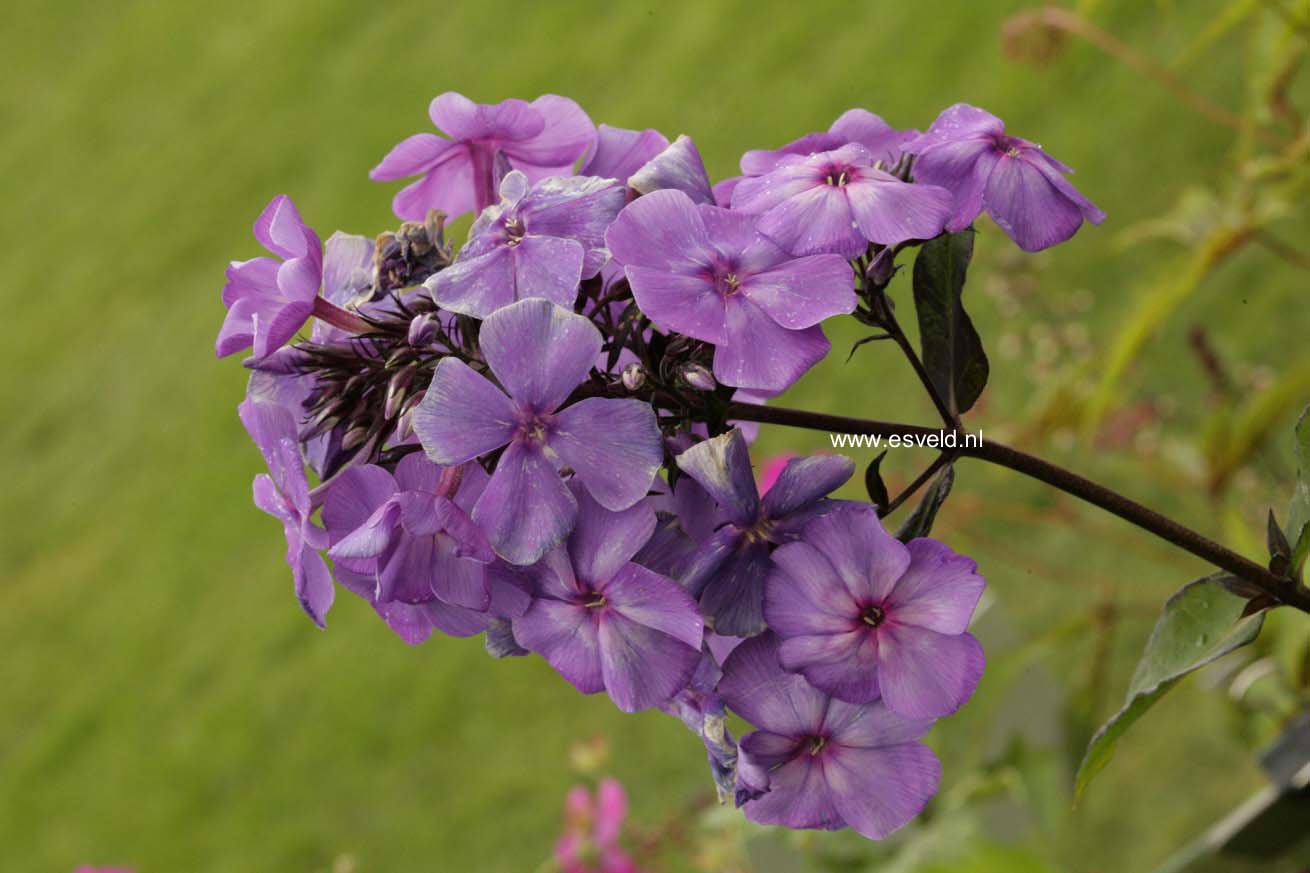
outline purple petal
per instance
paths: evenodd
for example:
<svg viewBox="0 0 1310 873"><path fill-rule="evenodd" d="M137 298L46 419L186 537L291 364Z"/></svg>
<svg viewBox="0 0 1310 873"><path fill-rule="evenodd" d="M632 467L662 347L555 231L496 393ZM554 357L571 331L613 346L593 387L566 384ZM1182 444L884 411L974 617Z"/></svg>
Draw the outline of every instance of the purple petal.
<svg viewBox="0 0 1310 873"><path fill-rule="evenodd" d="M689 272L710 266L713 257L703 219L691 198L681 191L665 190L640 197L624 208L606 233L606 242L613 258L623 265Z"/></svg>
<svg viewBox="0 0 1310 873"><path fill-rule="evenodd" d="M788 255L770 241L760 236L756 228L757 217L751 214L711 205L698 205L697 210L703 222L709 239L716 250L727 259L733 259L740 255L742 260L761 271L787 260ZM766 250L763 258L752 252L753 258L746 254L752 247L758 245Z"/></svg>
<svg viewBox="0 0 1310 873"><path fill-rule="evenodd" d="M790 459L763 499L763 514L772 519L781 519L810 506L841 486L853 475L855 468L854 460L838 455L814 455L808 457Z"/></svg>
<svg viewBox="0 0 1310 873"><path fill-rule="evenodd" d="M321 555L309 546L305 546L297 562L293 564L295 591L297 598L306 614L320 627L325 626L325 616L334 601L334 589L332 577Z"/></svg>
<svg viewBox="0 0 1310 873"><path fill-rule="evenodd" d="M758 519L760 512L760 502L753 474L747 445L740 431L735 428L725 434L697 443L676 457L677 466L700 485L719 506L730 521L739 526L748 526Z"/></svg>
<svg viewBox="0 0 1310 873"><path fill-rule="evenodd" d="M496 104L478 104L456 92L446 92L433 99L429 107L429 116L436 126L454 139L469 140L504 138L520 139L540 135L546 124L541 112L525 101L518 99L508 99Z"/></svg>
<svg viewBox="0 0 1310 873"><path fill-rule="evenodd" d="M473 636L488 629L489 615L483 611L464 608L438 600L433 600L416 607L422 610L426 618L436 629L449 636L461 638Z"/></svg>
<svg viewBox="0 0 1310 873"><path fill-rule="evenodd" d="M817 324L833 315L853 313L857 303L854 291L854 274L849 263L838 255L818 255L791 260L765 272L753 275L741 284L741 292L780 325L790 329L806 328Z"/></svg>
<svg viewBox="0 0 1310 873"><path fill-rule="evenodd" d="M969 633L948 636L924 629L888 621L879 631L879 677L883 699L893 711L908 718L936 718L951 714L966 702L977 686L985 665L985 655L979 642Z"/></svg>
<svg viewBox="0 0 1310 873"><path fill-rule="evenodd" d="M619 610L607 610L599 621L599 639L604 686L620 710L631 712L650 708L664 702L686 686L699 661L699 635L694 647L661 631L628 619Z"/></svg>
<svg viewBox="0 0 1310 873"><path fill-rule="evenodd" d="M600 589L613 610L632 622L659 631L679 641L699 653L704 631L703 621L695 601L682 587L672 580L638 565L629 563Z"/></svg>
<svg viewBox="0 0 1310 873"><path fill-rule="evenodd" d="M825 556L854 598L862 602L880 603L889 596L895 584L909 565L911 558L908 549L885 530L872 506L852 504L834 510L810 523L803 531L802 538Z"/></svg>
<svg viewBox="0 0 1310 873"><path fill-rule="evenodd" d="M668 140L658 131L651 129L640 131L624 129L601 124L598 128L598 137L595 150L584 162L580 172L585 175L616 179L626 184L628 178L647 162L669 146Z"/></svg>
<svg viewBox="0 0 1310 873"><path fill-rule="evenodd" d="M773 170L762 176L746 176L733 188L730 208L753 214L762 214L792 199L825 186L821 173L802 159L794 156L780 160Z"/></svg>
<svg viewBox="0 0 1310 873"><path fill-rule="evenodd" d="M880 691L878 668L878 635L867 632L867 628L838 634L788 637L782 640L779 651L780 662L788 671L801 673L809 683L818 689L840 700L858 704L868 703L878 698Z"/></svg>
<svg viewBox="0 0 1310 873"><path fill-rule="evenodd" d="M347 468L336 477L326 491L322 514L323 522L328 531L331 542L336 543L363 524L376 510L390 499L396 492L396 484L390 473L380 467L372 465L358 465Z"/></svg>
<svg viewBox="0 0 1310 873"><path fill-rule="evenodd" d="M695 144L688 136L680 135L673 143L630 176L628 186L642 194L647 194L660 190L678 190L686 194L696 203L713 205L716 201L703 161Z"/></svg>
<svg viewBox="0 0 1310 873"><path fill-rule="evenodd" d="M632 506L649 492L663 460L663 445L654 411L648 403L634 399L586 398L558 412L548 438L548 445L576 474L591 495L605 508L616 511Z"/></svg>
<svg viewBox="0 0 1310 873"><path fill-rule="evenodd" d="M740 168L746 176L763 176L775 169L783 158L789 156L806 156L834 149L853 140L832 132L816 132L807 134L777 149L771 150L749 150L744 153L740 161Z"/></svg>
<svg viewBox="0 0 1310 873"><path fill-rule="evenodd" d="M333 539L330 555L334 560L356 560L377 558L390 548L396 535L402 507L395 500L388 500L380 506L363 522L352 531L344 535Z"/></svg>
<svg viewBox="0 0 1310 873"><path fill-rule="evenodd" d="M834 700L829 705L824 725L834 742L846 747L859 748L874 748L900 745L921 739L934 725L935 719L909 719L895 713L883 702L868 704L855 704Z"/></svg>
<svg viewBox="0 0 1310 873"><path fill-rule="evenodd" d="M517 292L517 274L514 250L506 246L498 246L485 253L456 259L453 264L428 279L425 283L434 301L444 309L478 318L484 318L515 301ZM581 267L581 252L577 251L576 261Z"/></svg>
<svg viewBox="0 0 1310 873"><path fill-rule="evenodd" d="M762 796L744 804L743 811L749 820L762 824L774 824L794 828L833 830L843 827L844 821L825 782L824 769L817 764L816 758L802 751L769 772L769 791ZM743 744L752 758L756 757L757 732L743 737Z"/></svg>
<svg viewBox="0 0 1310 873"><path fill-rule="evenodd" d="M739 295L729 298L726 310L726 341L716 347L713 365L714 375L719 382L736 387L773 392L779 392L789 387L814 365L824 358L831 347L819 326L796 330L790 330L778 324L753 302Z"/></svg>
<svg viewBox="0 0 1310 873"><path fill-rule="evenodd" d="M576 160L593 147L597 136L595 126L587 115L574 100L548 93L533 101L531 107L543 117L545 122L541 131L526 139L518 138L512 142L503 142L501 146L514 164L525 171L532 182L553 175L561 175L570 169Z"/></svg>
<svg viewBox="0 0 1310 873"><path fill-rule="evenodd" d="M829 128L830 135L844 143L856 142L864 146L875 159L884 161L888 165L894 165L900 158L904 146L921 136L917 130L896 130L880 117L864 109L854 108L842 114Z"/></svg>
<svg viewBox="0 0 1310 873"><path fill-rule="evenodd" d="M460 464L505 445L512 437L515 424L515 410L510 400L488 380L460 360L448 357L438 364L430 386L413 414L413 427L429 458L442 465Z"/></svg>
<svg viewBox="0 0 1310 873"><path fill-rule="evenodd" d="M424 173L430 170L460 144L429 133L421 133L410 136L398 144L369 172L369 178L375 181L390 181Z"/></svg>
<svg viewBox="0 0 1310 873"><path fill-rule="evenodd" d="M637 554L650 538L656 526L656 515L647 501L640 502L622 511L615 512L607 510L586 493L585 489L575 487L574 492L578 505L577 519L569 541L568 550L572 565L577 575L593 586L598 586L607 582Z"/></svg>
<svg viewBox="0 0 1310 873"><path fill-rule="evenodd" d="M911 239L929 239L939 234L951 216L954 199L949 190L928 185L907 183L876 170L865 170L862 179L846 186L852 213L861 233L869 241L885 245L895 245Z"/></svg>
<svg viewBox="0 0 1310 873"><path fill-rule="evenodd" d="M431 589L435 596L444 603L480 612L486 611L492 602L484 563L456 555L451 538L438 536L436 540L436 547L433 553L432 578Z"/></svg>
<svg viewBox="0 0 1310 873"><path fill-rule="evenodd" d="M393 212L403 220L424 221L430 209L441 209L451 219L476 209L477 202L472 161L468 148L461 144L460 148L450 151L449 156L424 174L420 179L404 188L395 195L392 202Z"/></svg>
<svg viewBox="0 0 1310 873"><path fill-rule="evenodd" d="M1072 173L1071 169L1049 155L1039 146L1033 146L1022 151L1023 158L1038 168L1057 191L1061 193L1079 208L1085 219L1093 224L1101 224L1107 215L1096 206L1070 183L1065 174Z"/></svg>
<svg viewBox="0 0 1310 873"><path fill-rule="evenodd" d="M1007 235L1025 251L1034 252L1056 245L1072 237L1083 221L1082 207L1065 196L1038 167L1020 157L1003 156L997 163L987 182L983 197L986 210Z"/></svg>
<svg viewBox="0 0 1310 873"><path fill-rule="evenodd" d="M928 747L917 743L910 743L871 750L836 746L825 759L823 771L830 795L842 820L858 832L871 839L883 839L918 815L937 791L940 783L941 768L936 756Z"/></svg>
<svg viewBox="0 0 1310 873"><path fill-rule="evenodd" d="M988 179L998 160L994 141L990 139L949 142L933 147L918 158L913 169L915 183L941 187L953 192L954 205L946 229L956 232L968 226L982 210L984 190Z"/></svg>
<svg viewBox="0 0 1310 873"><path fill-rule="evenodd" d="M724 676L719 685L719 693L730 708L753 725L764 730L795 737L818 733L822 726L828 702L827 696L808 685L802 677L784 671L778 660L779 641L775 635L767 633L747 640L732 651L723 666Z"/></svg>
<svg viewBox="0 0 1310 873"><path fill-rule="evenodd" d="M271 200L256 220L253 229L255 238L267 249L285 259L294 259L308 256L312 248L306 234L307 228L290 198L285 195L278 195Z"/></svg>
<svg viewBox="0 0 1310 873"><path fill-rule="evenodd" d="M473 519L483 530L498 554L509 562L520 565L534 564L542 555L562 542L572 528L577 510L576 502L552 464L538 448L528 448L516 440L506 448L491 479L474 509Z"/></svg>
<svg viewBox="0 0 1310 873"><path fill-rule="evenodd" d="M586 318L568 311L546 300L532 299L519 302L498 311L484 321L479 336L482 352L492 371L519 405L537 412L553 412L587 376L601 349L602 337L596 327Z"/></svg>
<svg viewBox="0 0 1310 873"><path fill-rule="evenodd" d="M524 615L512 621L513 635L520 645L539 654L567 680L583 693L595 693L606 688L601 666L599 634L592 610L579 604L564 602L548 598L537 598Z"/></svg>
<svg viewBox="0 0 1310 873"><path fill-rule="evenodd" d="M772 208L762 216L758 226L761 231L794 255L833 253L848 259L859 256L867 247L867 241L858 228L845 189L823 184L817 184Z"/></svg>
<svg viewBox="0 0 1310 873"><path fill-rule="evenodd" d="M915 539L906 544L912 560L886 602L886 608L899 624L912 625L949 635L959 634L966 630L984 588L984 580L977 572L977 565L972 559L957 554L942 542L930 539Z"/></svg>
<svg viewBox="0 0 1310 873"><path fill-rule="evenodd" d="M973 139L991 139L1004 135L1005 127L1001 119L979 108L960 102L948 108L941 113L924 134L906 150L921 154L930 147L944 143Z"/></svg>
<svg viewBox="0 0 1310 873"><path fill-rule="evenodd" d="M769 626L782 637L819 634L837 634L846 632L854 628L853 619L860 613L862 599L852 594L824 555L807 542L792 542L781 546L772 553L774 565L766 579L764 602L764 616Z"/></svg>
<svg viewBox="0 0 1310 873"><path fill-rule="evenodd" d="M638 306L663 332L677 332L715 344L724 342L726 338L726 314L722 297L716 292L713 281L702 275L668 271L664 269L630 265L625 271Z"/></svg>
<svg viewBox="0 0 1310 873"><path fill-rule="evenodd" d="M588 255L582 274L585 278L596 275L607 256L604 250L604 233L626 203L625 189L606 178L580 176L550 178L538 183L524 201L519 212L530 237L556 237L580 243Z"/></svg>

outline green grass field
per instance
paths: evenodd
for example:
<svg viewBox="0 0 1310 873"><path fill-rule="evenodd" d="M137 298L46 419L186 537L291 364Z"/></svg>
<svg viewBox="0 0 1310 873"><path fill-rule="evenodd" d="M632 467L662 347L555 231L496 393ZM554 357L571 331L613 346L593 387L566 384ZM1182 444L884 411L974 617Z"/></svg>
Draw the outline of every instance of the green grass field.
<svg viewBox="0 0 1310 873"><path fill-rule="evenodd" d="M474 639L408 648L344 591L321 633L295 607L278 525L249 505L249 482L262 465L234 415L246 376L236 363L212 358L225 262L255 255L249 224L272 194L290 193L313 226L372 234L389 227L391 186L372 184L365 173L399 138L427 127L427 100L450 88L484 101L556 91L576 98L598 122L693 134L716 177L730 174L742 149L777 145L862 104L900 126L925 126L940 108L962 99L988 107L1078 170L1078 184L1111 215L1108 223L1041 257L1033 306L1049 322L1079 293L1092 309L1077 316L1095 343L1127 308L1126 285L1168 246L1115 247L1115 230L1165 210L1183 186L1220 166L1231 139L1082 45L1041 72L1002 57L997 29L1022 2L547 4L158 3L23 3L1 29L0 131L0 271L11 351L0 382L2 485L0 534L0 871L63 873L80 863L128 864L140 871L326 871L337 856L355 856L361 870L529 871L549 853L569 775L569 743L604 732L639 819L652 823L711 788L696 740L662 715L622 716L603 698L581 698L539 660L491 661ZM1121 692L1157 601L1205 569L1094 513L1051 498L1002 472L965 467L940 532L980 559L1015 640L1041 632L1115 585L1138 605L1115 640L1107 713ZM1049 857L1075 871L1145 869L1252 791L1259 778L1211 695L1190 686L1145 723L1068 826L1040 845ZM1170 426L1185 435L1205 377L1184 355L1183 327L1200 318L1222 325L1221 348L1255 364L1275 365L1289 326L1266 314L1299 292L1293 275L1255 251L1229 265L1150 348L1136 385L1177 399ZM889 348L866 348L842 364L856 324L835 330L835 355L790 393L793 406L929 421L929 410ZM1146 473L1150 460L1038 445L1218 533L1209 505ZM1200 26L1148 4L1104 2L1099 19L1133 44L1168 56ZM997 429L1027 409L1033 391L1024 356L994 355L994 383L976 424ZM939 732L948 788L995 721L967 715ZM1186 71L1194 86L1235 105L1237 46ZM1003 315L977 282L972 306L986 339L1030 328L1034 314ZM1058 687L1079 687L1085 646L1042 660ZM984 267L1009 264L1010 243L989 226L978 241ZM819 450L824 435L767 433L765 449ZM907 453L890 465L898 482L915 472Z"/></svg>

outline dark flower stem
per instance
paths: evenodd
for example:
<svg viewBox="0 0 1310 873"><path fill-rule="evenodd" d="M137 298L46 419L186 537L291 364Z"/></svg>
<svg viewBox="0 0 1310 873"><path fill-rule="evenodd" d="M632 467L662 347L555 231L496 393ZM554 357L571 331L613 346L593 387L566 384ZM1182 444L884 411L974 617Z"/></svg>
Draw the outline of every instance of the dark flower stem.
<svg viewBox="0 0 1310 873"><path fill-rule="evenodd" d="M1044 483L1113 514L1247 582L1279 603L1310 613L1310 592L1291 579L1282 577L1195 531L1109 488L1040 458L994 441L984 441L981 446L960 447L954 450L959 456L975 458L1007 468ZM728 411L729 419L780 425L828 432L880 436L925 437L942 434L942 430L908 424L839 416L800 410L733 402Z"/></svg>

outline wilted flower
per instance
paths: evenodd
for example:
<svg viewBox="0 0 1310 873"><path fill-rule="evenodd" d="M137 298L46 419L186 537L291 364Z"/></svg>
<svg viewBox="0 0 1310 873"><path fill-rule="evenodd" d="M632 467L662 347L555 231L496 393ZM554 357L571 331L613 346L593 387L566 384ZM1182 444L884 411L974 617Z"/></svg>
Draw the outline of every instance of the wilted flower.
<svg viewBox="0 0 1310 873"><path fill-rule="evenodd" d="M423 221L431 209L438 209L453 218L470 211L479 211L495 203L497 183L495 168L497 154L503 154L511 168L523 171L531 182L551 176L568 175L575 161L591 148L596 138L595 127L582 109L571 99L547 94L530 103L513 98L497 104L477 104L457 93L447 92L433 99L428 112L434 124L451 139L428 133L418 133L400 142L369 174L374 181L387 181L418 175L423 177L400 191L393 200L393 210L400 219Z"/></svg>
<svg viewBox="0 0 1310 873"><path fill-rule="evenodd" d="M570 308L580 279L595 276L608 256L604 248L604 232L625 203L625 191L611 179L589 177L549 178L529 187L526 174L513 170L500 185L501 202L483 212L471 228L470 237L455 262L426 281L435 301L446 310L482 318L519 299L542 298Z"/></svg>
<svg viewBox="0 0 1310 873"><path fill-rule="evenodd" d="M482 324L479 340L487 365L506 392L461 361L449 356L438 364L431 385L414 414L414 429L431 460L443 465L460 464L504 447L491 480L474 507L473 517L500 555L515 564L532 564L570 533L577 510L576 502L557 471L567 464L593 497L605 507L616 511L631 506L646 494L660 466L664 451L652 408L639 400L588 398L560 409L572 391L586 378L602 346L601 334L590 321L543 300L525 300L497 311Z"/></svg>
<svg viewBox="0 0 1310 873"><path fill-rule="evenodd" d="M985 583L972 560L956 554L939 541L920 538L903 545L883 529L872 506L847 505L808 524L798 541L777 548L765 590L764 617L780 639L781 666L804 675L810 684L842 700L863 704L881 697L893 711L910 718L942 717L956 711L972 694L983 671L985 659L981 645L966 630Z"/></svg>
<svg viewBox="0 0 1310 873"><path fill-rule="evenodd" d="M768 174L741 180L732 193L732 208L760 215L758 230L795 255L834 253L853 259L863 253L870 243L893 245L913 239L928 239L938 235L946 223L952 202L950 191L926 184L910 184L874 166L877 158L862 145L851 144L808 156L792 155L782 157Z"/></svg>
<svg viewBox="0 0 1310 873"><path fill-rule="evenodd" d="M584 694L606 690L619 708L629 713L661 704L686 686L698 661L703 630L702 618L692 597L675 582L631 561L655 531L656 517L650 506L643 502L617 513L608 511L575 484L578 516L567 546L547 554L536 569L538 593L528 611L513 622L514 636L523 647L538 653Z"/></svg>
<svg viewBox="0 0 1310 873"><path fill-rule="evenodd" d="M757 822L799 828L834 830L847 826L872 839L883 839L919 813L939 788L940 764L931 750L917 741L932 726L932 720L902 718L880 701L858 706L831 698L796 675L785 672L778 662L778 642L774 634L764 634L741 643L727 659L719 689L729 707L759 729L741 739L741 754L769 775L769 791L744 805L745 816Z"/></svg>
<svg viewBox="0 0 1310 873"><path fill-rule="evenodd" d="M216 354L222 358L253 346L254 359L264 359L279 349L301 329L313 313L322 280L323 268L322 244L317 234L304 223L289 197L280 195L271 200L254 224L254 236L265 248L283 260L267 257L232 263L226 271L227 281L222 292L222 301L228 311L216 342Z"/></svg>
<svg viewBox="0 0 1310 873"><path fill-rule="evenodd" d="M1036 251L1061 243L1073 236L1084 219L1098 225L1107 216L1064 178L1072 169L1046 154L1036 143L1005 135L1005 122L981 109L965 104L957 104L942 112L923 136L906 148L917 155L913 171L916 182L948 188L955 198L947 230L961 231L983 210L1025 251Z"/></svg>
<svg viewBox="0 0 1310 873"><path fill-rule="evenodd" d="M792 258L756 231L753 217L707 205L696 206L682 191L665 190L642 196L624 209L605 236L614 259L623 264L638 306L657 326L715 344L713 375L725 385L774 391L785 389L827 353L830 346L817 325L827 317L855 310L852 269L841 257L827 256Z"/></svg>
<svg viewBox="0 0 1310 873"><path fill-rule="evenodd" d="M742 636L756 633L764 628L762 605L764 582L770 566L770 545L795 539L810 520L842 504L824 498L852 476L855 462L839 455L816 456L790 460L769 492L761 500L753 477L747 446L739 429L727 433L698 443L677 456L677 465L715 500L724 521L699 545L686 565L684 581L700 596L701 609L717 633Z"/></svg>

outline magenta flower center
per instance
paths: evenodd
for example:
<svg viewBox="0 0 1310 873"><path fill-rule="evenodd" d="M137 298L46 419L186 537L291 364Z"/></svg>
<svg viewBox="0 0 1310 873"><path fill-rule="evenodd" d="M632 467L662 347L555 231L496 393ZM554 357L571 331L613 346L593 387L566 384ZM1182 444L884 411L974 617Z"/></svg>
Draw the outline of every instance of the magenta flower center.
<svg viewBox="0 0 1310 873"><path fill-rule="evenodd" d="M844 187L851 179L851 173L849 168L837 167L829 170L824 181L828 185L834 187Z"/></svg>
<svg viewBox="0 0 1310 873"><path fill-rule="evenodd" d="M877 605L869 605L862 610L859 617L860 621L871 627L875 628L882 624L886 617L885 609Z"/></svg>
<svg viewBox="0 0 1310 873"><path fill-rule="evenodd" d="M535 413L527 413L520 421L517 431L516 436L519 441L536 445L540 445L545 442L549 434L551 426L551 420L549 416Z"/></svg>

